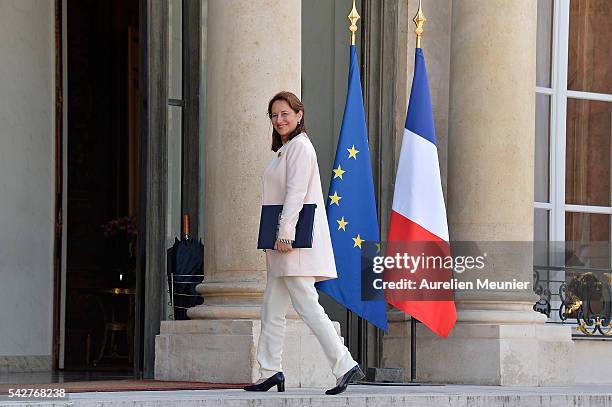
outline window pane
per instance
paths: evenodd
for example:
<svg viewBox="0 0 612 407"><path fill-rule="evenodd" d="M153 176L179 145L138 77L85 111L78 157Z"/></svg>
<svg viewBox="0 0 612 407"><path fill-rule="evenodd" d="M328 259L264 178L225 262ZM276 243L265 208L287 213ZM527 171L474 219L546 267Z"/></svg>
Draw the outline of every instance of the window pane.
<svg viewBox="0 0 612 407"><path fill-rule="evenodd" d="M168 248L172 246L176 237L181 238L181 180L182 164L182 108L175 106L168 106L167 141L167 160L166 164L167 174L167 203L166 246ZM168 320L173 313L171 305L170 290L167 279L164 278L166 286L164 301L164 319Z"/></svg>
<svg viewBox="0 0 612 407"><path fill-rule="evenodd" d="M566 265L569 266L596 268L610 268L610 215L604 214L595 214L568 212L566 215Z"/></svg>
<svg viewBox="0 0 612 407"><path fill-rule="evenodd" d="M200 133L199 141L200 145L199 149L200 169L199 195L201 200L200 211L198 216L199 222L198 230L201 237L204 236L205 227L204 204L206 200L205 193L206 186L205 171L205 158L206 152L205 148L206 142L206 118L205 114L206 110L206 97L200 98ZM202 53L201 58L201 70L200 95L206 95L207 58L207 38L208 16L208 0L202 0L201 19L202 23L201 38Z"/></svg>
<svg viewBox="0 0 612 407"><path fill-rule="evenodd" d="M169 80L168 98L173 99L182 99L182 0L170 0L169 5L169 38L168 61L168 70Z"/></svg>
<svg viewBox="0 0 612 407"><path fill-rule="evenodd" d="M534 250L534 265L540 265L538 266L548 265L548 256L549 226L549 210L537 208L534 211L534 243L535 241Z"/></svg>
<svg viewBox="0 0 612 407"><path fill-rule="evenodd" d="M612 32L610 28L612 23L612 0L570 0L570 20L568 66L568 89L582 91L612 94Z"/></svg>
<svg viewBox="0 0 612 407"><path fill-rule="evenodd" d="M545 209L536 208L534 211L534 241L543 242L547 242L549 239L549 210Z"/></svg>
<svg viewBox="0 0 612 407"><path fill-rule="evenodd" d="M549 178L550 137L550 95L536 94L535 143L535 181L534 185L535 191L535 201L540 202L549 202Z"/></svg>
<svg viewBox="0 0 612 407"><path fill-rule="evenodd" d="M167 233L168 247L173 243L174 237L180 237L181 225L181 202L182 146L182 108L175 106L168 106L167 166Z"/></svg>
<svg viewBox="0 0 612 407"><path fill-rule="evenodd" d="M566 204L609 206L611 202L610 173L612 164L611 147L612 103L586 100L568 99L567 108L566 161Z"/></svg>
<svg viewBox="0 0 612 407"><path fill-rule="evenodd" d="M552 44L553 10L553 0L537 0L537 39L536 43L537 49L537 62L536 85L543 87L551 87L551 66Z"/></svg>

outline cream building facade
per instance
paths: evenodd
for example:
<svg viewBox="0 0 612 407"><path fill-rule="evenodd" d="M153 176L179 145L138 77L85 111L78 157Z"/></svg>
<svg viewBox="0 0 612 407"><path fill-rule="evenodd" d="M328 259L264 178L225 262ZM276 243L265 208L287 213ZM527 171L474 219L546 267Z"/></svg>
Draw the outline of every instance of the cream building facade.
<svg viewBox="0 0 612 407"><path fill-rule="evenodd" d="M140 138L139 249L135 290L136 335L134 372L162 379L244 383L258 378L255 351L260 328L259 309L265 283L265 258L256 248L262 173L272 156L267 139L271 129L264 112L268 98L282 88L300 94L306 106L306 122L318 154L324 191L328 183L346 89L350 1L251 0L159 2L140 0ZM451 240L480 242L599 241L611 246L612 57L604 21L612 16L612 8L606 0L422 0L427 20L422 44L428 69ZM53 197L67 192L51 188L54 168L66 161L57 154L57 112L70 122L70 110L56 110L58 69L71 73L55 60L57 17L63 8L43 0L0 3L13 25L1 25L4 52L41 70L45 85L30 92L28 86L12 87L17 79L26 83L41 74L0 61L0 86L35 112L32 120L24 121L13 104L3 101L0 152L11 152L0 175L3 199L0 270L8 283L0 286L10 304L22 304L35 288L37 300L24 307L2 307L1 324L9 329L0 338L0 366L5 372L61 368L61 354L67 349L61 317L66 273L53 264L64 240L57 240ZM580 361L604 358L612 345L604 335L577 335L575 318L554 294L562 282L570 282L569 270L555 270L547 277L548 304L569 316L563 325L554 315L534 311L534 304L541 298L531 290L457 293L458 323L446 341L417 326L417 379L430 382L505 385L561 385L610 381L610 367L588 365ZM358 34L362 79L381 225L381 235L385 236L412 75L414 37L411 19L419 5L417 0L357 1L362 18ZM180 213L190 213L204 242L204 279L196 288L204 303L188 310L190 321L171 321L166 304L165 250L180 233ZM385 335L321 298L354 356L368 367L401 367L409 379L410 318L390 309L390 332ZM334 383L320 347L304 323L291 310L288 321L284 365L289 386L322 387ZM486 276L498 280L534 281L534 259L501 250ZM33 239L41 243L35 256L19 255ZM588 269L611 270L609 255L606 263L584 263ZM29 185L36 180L46 187L29 190L16 185ZM27 199L40 220L19 203ZM38 164L18 170L24 161Z"/></svg>

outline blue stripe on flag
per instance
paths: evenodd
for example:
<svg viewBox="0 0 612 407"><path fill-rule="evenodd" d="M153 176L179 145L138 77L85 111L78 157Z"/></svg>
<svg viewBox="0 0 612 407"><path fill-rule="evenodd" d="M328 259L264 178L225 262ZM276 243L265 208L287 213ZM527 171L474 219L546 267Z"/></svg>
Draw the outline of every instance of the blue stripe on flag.
<svg viewBox="0 0 612 407"><path fill-rule="evenodd" d="M405 128L422 137L429 141L435 145L436 141L433 113L431 107L431 100L425 62L423 52L421 48L415 48L415 57L414 76L411 91L409 105L405 124Z"/></svg>

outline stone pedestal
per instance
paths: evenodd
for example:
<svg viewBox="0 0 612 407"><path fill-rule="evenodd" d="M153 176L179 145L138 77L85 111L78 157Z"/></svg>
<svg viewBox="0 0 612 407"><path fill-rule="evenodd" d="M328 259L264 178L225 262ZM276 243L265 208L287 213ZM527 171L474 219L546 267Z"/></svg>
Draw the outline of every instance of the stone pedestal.
<svg viewBox="0 0 612 407"><path fill-rule="evenodd" d="M562 386L574 384L574 344L568 327L538 323L525 323L519 324L494 322L488 323L472 323L458 322L447 339L438 338L431 331L421 324L417 324L417 380L421 382L459 384L522 386ZM383 367L403 367L406 381L410 379L410 321L398 321L390 321L389 334L384 337L384 350Z"/></svg>
<svg viewBox="0 0 612 407"><path fill-rule="evenodd" d="M174 380L199 381L217 383L251 383L259 378L258 365L256 361L256 349L261 326L260 320L242 319L238 320L214 320L168 321L162 322L160 335L156 339L155 380ZM302 321L288 319L283 352L283 371L286 377L286 387L333 387L335 381L319 343L310 330ZM336 331L340 331L339 324L335 323Z"/></svg>

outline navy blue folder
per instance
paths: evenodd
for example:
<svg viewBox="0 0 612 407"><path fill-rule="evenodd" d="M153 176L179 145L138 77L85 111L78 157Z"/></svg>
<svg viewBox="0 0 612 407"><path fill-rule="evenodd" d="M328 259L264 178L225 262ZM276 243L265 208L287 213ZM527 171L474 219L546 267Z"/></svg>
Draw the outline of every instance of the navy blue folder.
<svg viewBox="0 0 612 407"><path fill-rule="evenodd" d="M279 218L282 212L283 205L262 205L257 249L274 249L274 245L276 241L277 237ZM296 226L295 240L292 245L293 248L312 248L314 219L316 204L304 204L299 216Z"/></svg>

